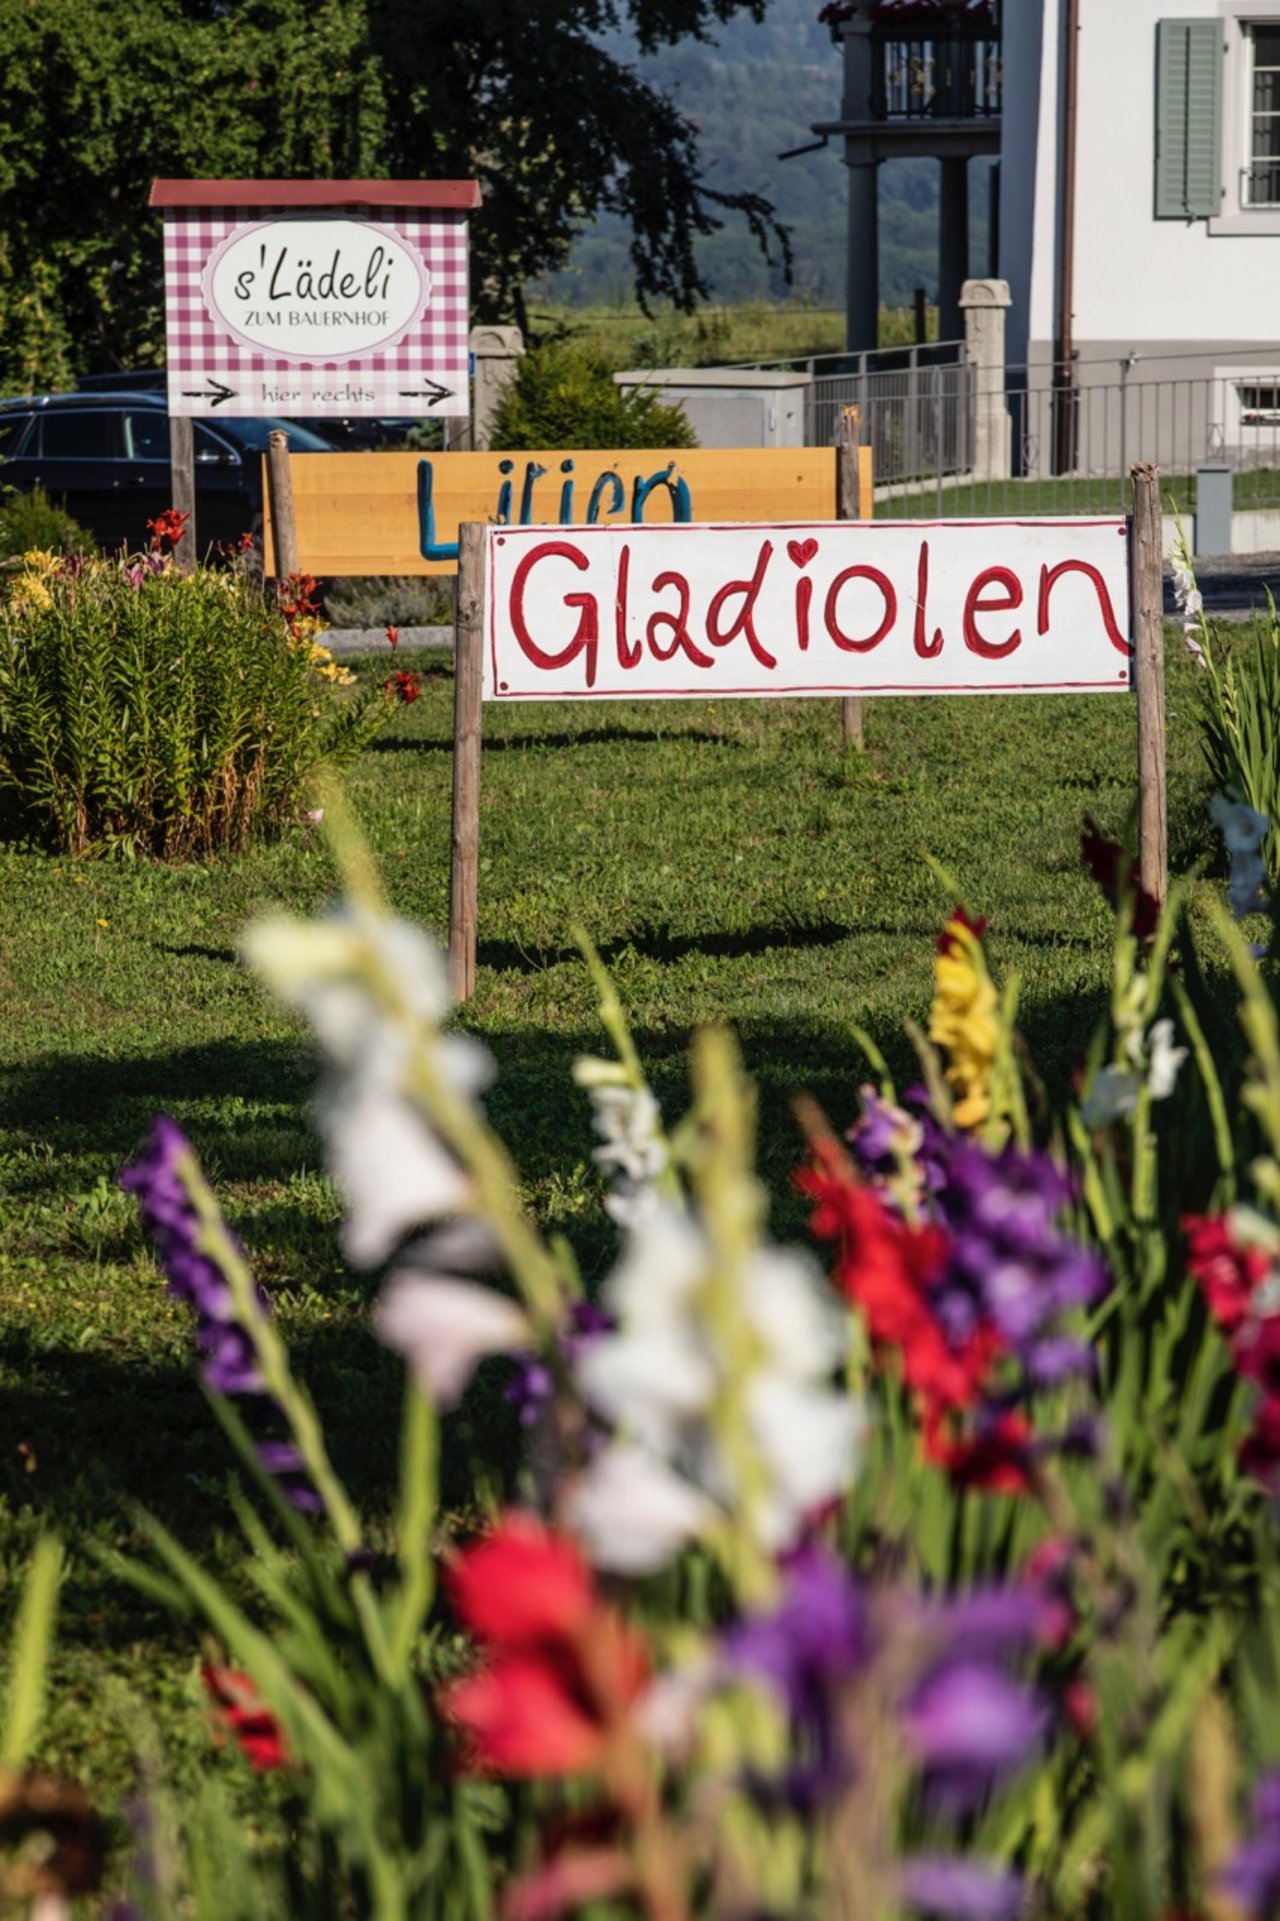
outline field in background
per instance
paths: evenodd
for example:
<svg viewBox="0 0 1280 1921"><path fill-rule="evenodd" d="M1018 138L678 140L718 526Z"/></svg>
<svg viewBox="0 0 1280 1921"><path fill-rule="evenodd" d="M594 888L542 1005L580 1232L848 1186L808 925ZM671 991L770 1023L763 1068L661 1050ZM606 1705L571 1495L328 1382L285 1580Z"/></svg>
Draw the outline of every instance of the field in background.
<svg viewBox="0 0 1280 1921"><path fill-rule="evenodd" d="M662 309L650 317L632 305L575 307L534 303L529 310L533 338L566 335L599 353L611 368L729 365L754 361L782 361L843 352L845 340L844 309L811 307L799 300L705 307L690 316ZM908 345L915 340L915 319L911 308L881 309L880 339L883 346ZM928 308L930 339L937 336L937 309Z"/></svg>

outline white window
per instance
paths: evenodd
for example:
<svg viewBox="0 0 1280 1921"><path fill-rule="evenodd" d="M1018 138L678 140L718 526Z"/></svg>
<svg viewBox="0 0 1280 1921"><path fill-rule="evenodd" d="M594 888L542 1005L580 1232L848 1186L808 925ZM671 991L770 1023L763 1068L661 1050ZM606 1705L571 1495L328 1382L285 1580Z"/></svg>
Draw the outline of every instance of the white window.
<svg viewBox="0 0 1280 1921"><path fill-rule="evenodd" d="M1221 207L1219 217L1208 220L1210 233L1280 235L1280 0L1219 0L1219 20L1222 31Z"/></svg>
<svg viewBox="0 0 1280 1921"><path fill-rule="evenodd" d="M1249 67L1248 146L1241 204L1250 207L1280 208L1280 23L1246 23L1246 33Z"/></svg>

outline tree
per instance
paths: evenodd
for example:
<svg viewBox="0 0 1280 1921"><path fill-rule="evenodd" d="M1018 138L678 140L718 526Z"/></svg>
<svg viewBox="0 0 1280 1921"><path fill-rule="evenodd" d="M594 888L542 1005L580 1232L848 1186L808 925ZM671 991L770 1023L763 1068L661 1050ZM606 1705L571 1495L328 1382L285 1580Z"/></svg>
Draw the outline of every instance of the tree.
<svg viewBox="0 0 1280 1921"><path fill-rule="evenodd" d="M629 220L638 292L689 308L704 292L694 259L693 240L737 212L763 245L777 233L760 195L719 195L700 175L694 127L592 36L626 21L644 50L706 31L738 11L760 18L762 0L502 0L0 0L0 385L10 390L63 382L74 372L156 362L164 353L159 219L146 206L152 177L479 177L486 201L473 226L476 317L522 318L522 287L535 273L562 262L576 228L605 209Z"/></svg>

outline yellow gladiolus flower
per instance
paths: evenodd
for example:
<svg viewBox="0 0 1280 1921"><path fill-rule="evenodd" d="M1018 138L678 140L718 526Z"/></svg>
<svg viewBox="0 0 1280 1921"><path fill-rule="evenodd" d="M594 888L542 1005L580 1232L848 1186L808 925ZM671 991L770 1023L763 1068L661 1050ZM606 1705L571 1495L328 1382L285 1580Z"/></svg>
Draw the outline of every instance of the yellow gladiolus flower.
<svg viewBox="0 0 1280 1921"><path fill-rule="evenodd" d="M971 924L962 908L957 910L944 929L935 966L935 995L930 1014L929 1038L947 1052L946 1080L957 1098L953 1116L959 1128L978 1127L989 1115L991 1084L998 1038L997 995L986 968L980 939L986 923Z"/></svg>

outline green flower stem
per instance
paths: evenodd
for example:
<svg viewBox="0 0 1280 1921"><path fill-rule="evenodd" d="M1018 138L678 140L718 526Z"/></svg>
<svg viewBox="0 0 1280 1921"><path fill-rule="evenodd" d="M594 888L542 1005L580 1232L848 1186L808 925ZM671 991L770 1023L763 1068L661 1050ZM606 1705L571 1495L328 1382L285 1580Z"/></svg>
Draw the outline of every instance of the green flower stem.
<svg viewBox="0 0 1280 1921"><path fill-rule="evenodd" d="M769 1474L750 1432L746 1401L751 1381L761 1361L760 1346L742 1311L742 1285L746 1267L758 1247L764 1209L763 1194L753 1174L754 1098L742 1075L735 1045L725 1030L703 1029L695 1038L693 1053L696 1129L690 1144L688 1168L701 1220L713 1250L710 1269L699 1295L699 1308L720 1362L720 1386L709 1414L709 1425L736 1482L731 1521L718 1545L739 1599L750 1608L766 1605L775 1590L776 1573L757 1541L751 1522L770 1492Z"/></svg>
<svg viewBox="0 0 1280 1921"><path fill-rule="evenodd" d="M252 1275L226 1226L219 1207L194 1154L187 1152L178 1161L178 1170L200 1224L198 1245L226 1277L240 1322L251 1337L267 1391L281 1409L311 1481L321 1499L338 1547L348 1558L363 1545L363 1533L358 1515L329 1460L319 1421L307 1396L297 1387L278 1328L261 1312ZM351 1592L368 1640L370 1654L385 1679L395 1683L395 1671L384 1622L367 1575L357 1572L351 1575Z"/></svg>

